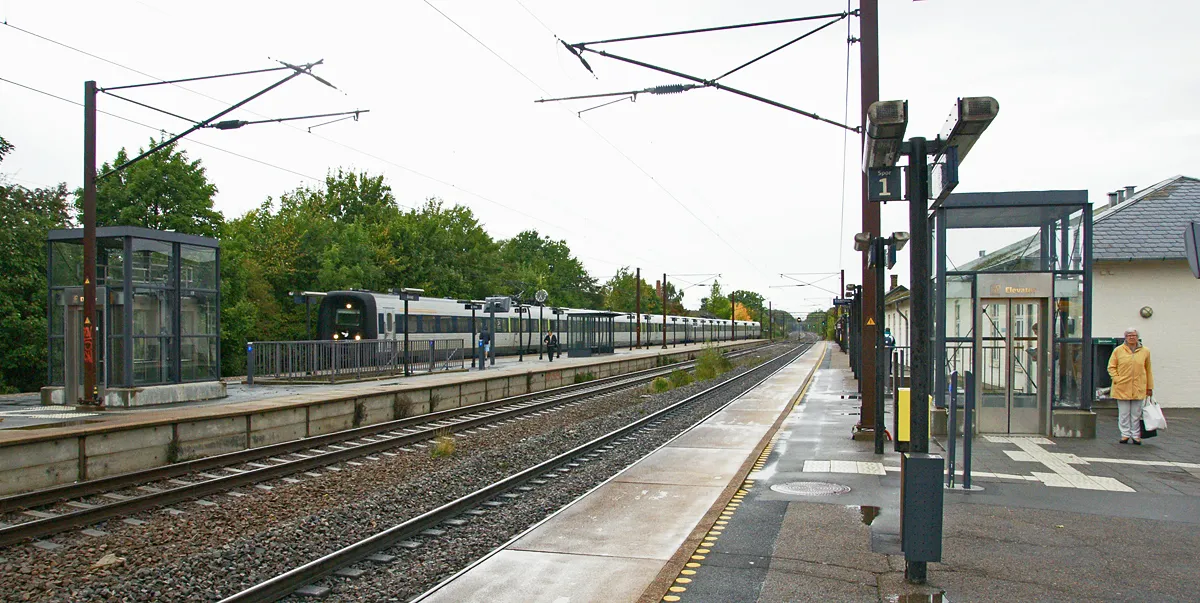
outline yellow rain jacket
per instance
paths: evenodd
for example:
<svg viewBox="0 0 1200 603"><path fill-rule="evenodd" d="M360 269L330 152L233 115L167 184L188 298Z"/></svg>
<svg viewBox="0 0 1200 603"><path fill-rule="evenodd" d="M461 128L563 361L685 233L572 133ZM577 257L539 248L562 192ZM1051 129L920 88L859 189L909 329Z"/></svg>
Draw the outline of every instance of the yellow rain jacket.
<svg viewBox="0 0 1200 603"><path fill-rule="evenodd" d="M1149 349L1142 345L1131 352L1127 345L1123 344L1115 348L1109 360L1108 371L1112 379L1111 397L1120 400L1141 400L1146 398L1148 389L1153 390L1153 379Z"/></svg>

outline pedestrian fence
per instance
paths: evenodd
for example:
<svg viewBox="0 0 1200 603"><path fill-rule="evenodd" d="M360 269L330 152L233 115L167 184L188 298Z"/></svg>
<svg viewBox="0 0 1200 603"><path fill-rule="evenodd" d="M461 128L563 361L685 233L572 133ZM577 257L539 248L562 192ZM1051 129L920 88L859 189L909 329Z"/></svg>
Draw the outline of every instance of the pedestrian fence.
<svg viewBox="0 0 1200 603"><path fill-rule="evenodd" d="M371 379L397 375L427 373L464 369L464 339L409 339L407 354L404 340L366 340L344 341L327 340L307 341L267 341L247 342L247 384L284 382L293 383L330 383Z"/></svg>

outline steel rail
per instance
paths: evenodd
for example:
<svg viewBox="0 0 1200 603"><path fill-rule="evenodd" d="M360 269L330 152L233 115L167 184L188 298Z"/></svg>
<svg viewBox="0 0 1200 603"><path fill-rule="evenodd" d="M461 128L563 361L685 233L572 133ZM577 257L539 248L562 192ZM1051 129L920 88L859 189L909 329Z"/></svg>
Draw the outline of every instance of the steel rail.
<svg viewBox="0 0 1200 603"><path fill-rule="evenodd" d="M581 399L602 395L637 385L696 362L688 361L670 365L478 404L249 450L226 454L80 484L73 484L10 498L57 495L51 501L84 497L117 489L271 457L289 455L301 458L258 468L226 475L93 507L0 528L0 546L5 546L134 513L285 476L427 440L441 432L457 432ZM757 346L729 356L741 356L770 346ZM68 497L60 494L72 488L80 489ZM313 456L300 451L320 451ZM350 444L360 439L366 444Z"/></svg>
<svg viewBox="0 0 1200 603"><path fill-rule="evenodd" d="M672 412L702 397L731 386L735 382L760 371L767 374L746 389L754 388L812 347L812 343L801 345L742 374L700 392L568 451L383 531L225 598L219 603L254 603L275 601L291 594L298 588L362 560L371 555L390 548L401 542L523 484L578 457L663 418Z"/></svg>
<svg viewBox="0 0 1200 603"><path fill-rule="evenodd" d="M559 387L441 411L314 436L166 465L150 469L121 474L24 493L0 497L0 514L139 485L194 473L253 461L394 430L487 410L532 399L591 388L620 380L635 379L650 373L660 373L667 369L677 369L694 363L694 360ZM729 354L735 357L759 350L765 345Z"/></svg>

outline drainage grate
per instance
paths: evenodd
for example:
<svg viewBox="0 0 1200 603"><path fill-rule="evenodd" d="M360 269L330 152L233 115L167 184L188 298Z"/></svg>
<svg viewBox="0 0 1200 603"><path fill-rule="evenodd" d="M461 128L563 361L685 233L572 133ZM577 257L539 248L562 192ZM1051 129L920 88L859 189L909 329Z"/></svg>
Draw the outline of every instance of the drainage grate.
<svg viewBox="0 0 1200 603"><path fill-rule="evenodd" d="M838 495L848 493L851 489L845 485L823 482L792 482L783 484L772 485L771 489L776 492L784 494L802 496L819 496Z"/></svg>

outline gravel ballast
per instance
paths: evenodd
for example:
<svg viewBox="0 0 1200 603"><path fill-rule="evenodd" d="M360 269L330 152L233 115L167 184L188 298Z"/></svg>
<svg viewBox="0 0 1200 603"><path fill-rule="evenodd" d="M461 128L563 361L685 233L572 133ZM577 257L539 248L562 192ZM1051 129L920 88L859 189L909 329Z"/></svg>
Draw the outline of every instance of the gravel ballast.
<svg viewBox="0 0 1200 603"><path fill-rule="evenodd" d="M722 381L739 377L754 363L779 351L762 351L739 360L742 366L713 380L650 396L642 386L456 436L452 455L434 458L433 444L359 459L315 471L318 477L302 474L265 484L270 490L254 487L208 497L205 502L193 501L136 515L147 524L136 526L115 519L93 527L108 534L88 537L76 531L51 538L62 547L48 551L28 544L0 549L0 599L21 601L190 601L219 599L390 527L575 447ZM743 391L737 387L707 397L674 414L654 430L640 430L633 438L549 481L479 515L465 515L466 525L445 528L445 535L418 537L418 549L395 547L387 552L397 558L389 564L358 564L365 572L357 578L329 578L317 584L333 588L332 600L409 600L636 461Z"/></svg>

